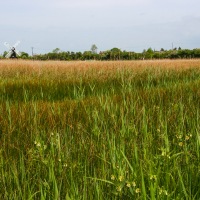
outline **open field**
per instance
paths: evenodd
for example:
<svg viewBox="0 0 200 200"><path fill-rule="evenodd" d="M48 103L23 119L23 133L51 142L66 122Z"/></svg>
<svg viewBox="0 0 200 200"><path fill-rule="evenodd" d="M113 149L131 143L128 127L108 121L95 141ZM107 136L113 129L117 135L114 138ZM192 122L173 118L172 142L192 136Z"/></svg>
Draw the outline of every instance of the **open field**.
<svg viewBox="0 0 200 200"><path fill-rule="evenodd" d="M107 62L60 62L18 61L0 60L0 199L10 200L53 199L80 200L149 199L163 200L168 199L200 199L200 60L125 61Z"/></svg>

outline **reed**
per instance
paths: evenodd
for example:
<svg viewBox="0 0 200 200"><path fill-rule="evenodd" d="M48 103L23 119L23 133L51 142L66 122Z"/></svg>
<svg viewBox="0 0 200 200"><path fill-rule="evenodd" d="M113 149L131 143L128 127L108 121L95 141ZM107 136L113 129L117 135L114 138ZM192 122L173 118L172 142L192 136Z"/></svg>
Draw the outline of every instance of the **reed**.
<svg viewBox="0 0 200 200"><path fill-rule="evenodd" d="M0 61L0 184L0 199L84 199L163 199L200 199L200 137L199 132L200 94L199 90L200 80L200 60L148 61L90 62L69 62L15 61Z"/></svg>

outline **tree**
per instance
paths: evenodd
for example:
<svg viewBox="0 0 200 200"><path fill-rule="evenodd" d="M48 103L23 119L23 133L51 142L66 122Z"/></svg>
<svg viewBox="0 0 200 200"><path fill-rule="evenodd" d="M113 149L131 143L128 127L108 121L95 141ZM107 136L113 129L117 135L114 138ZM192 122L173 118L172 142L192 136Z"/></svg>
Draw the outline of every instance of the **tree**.
<svg viewBox="0 0 200 200"><path fill-rule="evenodd" d="M60 51L60 49L58 48L56 48L51 52L55 53L59 53Z"/></svg>
<svg viewBox="0 0 200 200"><path fill-rule="evenodd" d="M153 50L150 46L150 48L148 48L147 53L151 54L155 52Z"/></svg>
<svg viewBox="0 0 200 200"><path fill-rule="evenodd" d="M28 59L29 58L29 54L25 52L21 52L21 56L19 56L23 59Z"/></svg>
<svg viewBox="0 0 200 200"><path fill-rule="evenodd" d="M76 60L82 60L82 53L80 52L76 52L76 56L75 54Z"/></svg>
<svg viewBox="0 0 200 200"><path fill-rule="evenodd" d="M193 52L193 56L196 58L200 58L200 49L194 49Z"/></svg>
<svg viewBox="0 0 200 200"><path fill-rule="evenodd" d="M83 59L86 60L90 60L92 57L92 52L90 51L85 51L83 54Z"/></svg>
<svg viewBox="0 0 200 200"><path fill-rule="evenodd" d="M115 47L116 48L112 48L110 51L110 55L111 53L110 57L111 59L116 60L120 60L120 54L122 53L120 49Z"/></svg>
<svg viewBox="0 0 200 200"><path fill-rule="evenodd" d="M152 59L154 52L152 48L148 48L145 54L145 58L148 59Z"/></svg>
<svg viewBox="0 0 200 200"><path fill-rule="evenodd" d="M94 43L91 47L91 50L92 54L97 54L97 49L98 49L96 45Z"/></svg>
<svg viewBox="0 0 200 200"><path fill-rule="evenodd" d="M9 53L6 51L4 51L3 56L4 57Z"/></svg>

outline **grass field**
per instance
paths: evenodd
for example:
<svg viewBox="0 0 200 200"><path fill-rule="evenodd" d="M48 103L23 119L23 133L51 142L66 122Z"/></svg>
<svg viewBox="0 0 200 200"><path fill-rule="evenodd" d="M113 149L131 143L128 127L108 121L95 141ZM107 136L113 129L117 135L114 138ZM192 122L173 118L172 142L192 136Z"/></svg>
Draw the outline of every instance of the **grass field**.
<svg viewBox="0 0 200 200"><path fill-rule="evenodd" d="M132 199L161 200L184 199L193 200L200 199L200 60L150 61L82 62L63 62L15 61L0 61L0 199L11 200L51 199L56 200L110 200L118 199L125 200Z"/></svg>

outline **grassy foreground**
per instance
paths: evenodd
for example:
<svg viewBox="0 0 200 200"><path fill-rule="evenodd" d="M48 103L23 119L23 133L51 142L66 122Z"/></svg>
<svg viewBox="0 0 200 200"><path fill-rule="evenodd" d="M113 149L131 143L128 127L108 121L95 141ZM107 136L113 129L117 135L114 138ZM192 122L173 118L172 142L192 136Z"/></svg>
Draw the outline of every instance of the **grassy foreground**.
<svg viewBox="0 0 200 200"><path fill-rule="evenodd" d="M180 61L146 61L124 62L49 62L15 61L0 61L0 199L16 200L47 199L56 200L60 199L73 200L149 199L163 200L168 199L200 199L200 60Z"/></svg>

